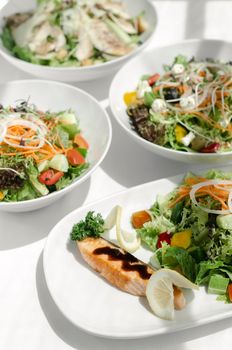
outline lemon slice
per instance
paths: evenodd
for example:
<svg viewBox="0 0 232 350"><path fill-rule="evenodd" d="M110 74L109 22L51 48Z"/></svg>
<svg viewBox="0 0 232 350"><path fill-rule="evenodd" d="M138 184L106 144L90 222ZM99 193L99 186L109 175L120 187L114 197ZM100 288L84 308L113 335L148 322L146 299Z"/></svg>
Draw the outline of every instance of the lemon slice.
<svg viewBox="0 0 232 350"><path fill-rule="evenodd" d="M169 269L160 269L151 276L148 282L146 290L146 295L150 306L152 310L158 317L169 320L174 320L174 296L173 285L182 288L194 289L198 289L198 286L193 283L183 276L177 272Z"/></svg>
<svg viewBox="0 0 232 350"><path fill-rule="evenodd" d="M104 221L104 230L111 230L116 224L117 215L119 208L119 206L115 206L110 212Z"/></svg>
<svg viewBox="0 0 232 350"><path fill-rule="evenodd" d="M122 248L131 253L135 252L140 246L141 245L141 241L135 230L131 231L130 232L125 230L121 229L121 221L122 209L119 205L117 208L116 227L116 236L119 244Z"/></svg>

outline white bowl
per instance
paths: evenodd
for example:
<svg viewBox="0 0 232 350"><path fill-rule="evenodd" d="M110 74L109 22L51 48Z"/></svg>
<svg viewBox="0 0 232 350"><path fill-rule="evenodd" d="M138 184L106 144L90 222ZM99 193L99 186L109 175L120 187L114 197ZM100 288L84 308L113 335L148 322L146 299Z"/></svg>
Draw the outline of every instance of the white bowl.
<svg viewBox="0 0 232 350"><path fill-rule="evenodd" d="M18 68L24 71L40 78L69 82L85 81L100 78L117 70L129 59L140 52L147 46L154 34L157 20L155 8L153 4L148 0L124 0L129 12L132 16L145 11L145 17L149 25L149 31L143 35L142 40L143 40L143 44L137 47L134 51L127 55L99 65L83 67L52 67L39 65L26 62L13 56L11 52L4 47L2 43L0 43L0 53L5 59ZM36 0L29 0L19 1L9 0L6 6L3 7L0 13L0 28L2 28L4 24L4 17L17 12L23 12L34 9L36 6Z"/></svg>
<svg viewBox="0 0 232 350"><path fill-rule="evenodd" d="M190 57L194 56L199 59L212 58L217 58L227 61L231 61L232 43L216 40L195 40L188 40L175 44L163 47L153 49L140 55L129 62L119 71L112 82L110 90L110 103L111 109L116 120L128 135L128 137L138 142L141 146L154 153L171 159L188 163L218 163L226 163L232 160L232 152L224 153L207 154L195 153L190 153L169 149L152 143L139 136L136 132L132 130L126 110L126 106L123 100L123 96L125 92L134 91L141 76L145 74L153 74L157 72L163 72L163 64L168 64L172 62L174 57L180 54Z"/></svg>
<svg viewBox="0 0 232 350"><path fill-rule="evenodd" d="M0 202L0 210L6 211L17 212L30 211L44 207L54 202L78 186L90 176L103 160L107 153L111 142L112 132L111 124L108 116L106 112L94 98L85 92L79 89L66 84L50 81L28 80L21 80L0 85L0 102L5 106L15 104L15 100L30 98L31 103L34 103L40 110L60 111L65 110L70 108L74 110L80 122L80 127L90 146L87 159L90 164L89 168L79 177L73 183L61 190L36 199L18 202Z"/></svg>

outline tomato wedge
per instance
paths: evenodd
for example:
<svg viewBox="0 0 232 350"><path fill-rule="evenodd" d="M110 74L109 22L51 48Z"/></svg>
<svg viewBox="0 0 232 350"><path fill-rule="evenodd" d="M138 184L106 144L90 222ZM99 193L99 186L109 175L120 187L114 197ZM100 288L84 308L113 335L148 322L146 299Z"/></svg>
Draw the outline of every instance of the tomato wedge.
<svg viewBox="0 0 232 350"><path fill-rule="evenodd" d="M167 232L162 232L164 233L160 233L157 243L157 248L161 248L162 246L162 242L165 242L170 245L171 241L171 235Z"/></svg>
<svg viewBox="0 0 232 350"><path fill-rule="evenodd" d="M160 78L160 74L157 73L153 75L148 78L148 83L150 86L154 85L156 81Z"/></svg>
<svg viewBox="0 0 232 350"><path fill-rule="evenodd" d="M88 149L89 148L89 144L88 143L82 135L78 134L76 135L75 135L74 139L74 143L80 148Z"/></svg>
<svg viewBox="0 0 232 350"><path fill-rule="evenodd" d="M228 294L230 302L232 303L232 283L230 283L228 287Z"/></svg>
<svg viewBox="0 0 232 350"><path fill-rule="evenodd" d="M71 150L68 150L67 154L67 158L70 165L75 166L80 165L85 163L85 159L81 154L81 153L74 149L69 149Z"/></svg>
<svg viewBox="0 0 232 350"><path fill-rule="evenodd" d="M48 169L40 174L38 178L40 182L48 186L50 186L56 184L59 180L64 174L63 172L59 171L55 171L52 169Z"/></svg>

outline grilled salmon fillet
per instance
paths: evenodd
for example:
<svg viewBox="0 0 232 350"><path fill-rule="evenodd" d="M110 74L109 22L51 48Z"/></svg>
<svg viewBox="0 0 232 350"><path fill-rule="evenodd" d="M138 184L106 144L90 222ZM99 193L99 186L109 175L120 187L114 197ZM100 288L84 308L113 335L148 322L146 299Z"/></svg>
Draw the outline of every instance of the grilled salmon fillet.
<svg viewBox="0 0 232 350"><path fill-rule="evenodd" d="M84 260L104 278L113 285L124 291L137 296L145 296L146 286L149 279L154 270L129 253L115 245L102 238L86 238L81 241L77 241L77 245Z"/></svg>

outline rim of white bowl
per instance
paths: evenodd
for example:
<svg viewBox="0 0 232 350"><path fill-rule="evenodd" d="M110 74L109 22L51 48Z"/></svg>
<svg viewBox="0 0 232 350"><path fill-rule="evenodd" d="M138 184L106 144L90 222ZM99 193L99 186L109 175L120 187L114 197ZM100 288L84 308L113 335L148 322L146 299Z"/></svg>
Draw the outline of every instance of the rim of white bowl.
<svg viewBox="0 0 232 350"><path fill-rule="evenodd" d="M69 185L62 189L41 197L33 199L15 202L0 202L0 208L3 207L12 206L17 207L15 206L20 206L27 203L39 203L47 200L45 199L55 197L59 194L64 194L69 190L80 184L86 180L86 178L90 176L102 162L107 154L109 150L111 144L112 138L112 127L111 123L110 118L105 108L103 108L98 100L90 94L85 91L81 89L66 83L59 82L50 80L29 79L21 80L10 81L8 82L0 84L0 88L5 85L13 85L25 83L37 83L46 84L57 85L71 89L77 91L82 94L86 96L98 105L104 114L107 124L109 132L107 143L104 151L100 158L94 166L90 169L85 172L82 177L75 180Z"/></svg>
<svg viewBox="0 0 232 350"><path fill-rule="evenodd" d="M110 86L109 95L109 103L112 114L114 118L123 129L137 141L139 141L152 148L171 154L175 153L189 158L193 156L201 158L208 157L212 158L217 157L220 155L227 156L231 155L232 151L228 152L218 153L210 153L186 152L167 148L153 143L144 139L135 132L130 128L129 128L122 122L117 113L113 107L114 103L113 102L113 97L114 93L113 92L115 83L120 75L121 71L126 70L127 66L133 64L133 61L140 60L144 57L145 58L153 52L160 49L171 48L179 45L204 42L217 43L222 43L226 45L230 45L232 50L232 42L227 41L218 39L211 38L207 39L202 39L195 38L191 39L186 39L181 41L177 41L171 44L167 44L152 48L150 51L144 52L137 56L132 59L128 62L117 72L112 81Z"/></svg>
<svg viewBox="0 0 232 350"><path fill-rule="evenodd" d="M78 71L97 70L97 68L104 67L102 66L107 67L131 58L135 55L139 53L149 44L156 32L156 30L158 22L158 18L156 8L154 2L151 0L143 0L146 2L150 5L153 10L154 16L154 25L151 29L149 33L147 38L145 38L142 44L129 53L123 56L114 59L110 61L104 62L100 64L81 67L55 67L43 65L38 64L25 61L12 55L12 54L8 49L4 47L2 43L0 41L0 52L4 57L4 55L17 62L19 62L23 64L35 67L39 67L46 71L47 70L60 72L65 71L63 72L70 71ZM0 12L2 11L4 7L0 10Z"/></svg>

